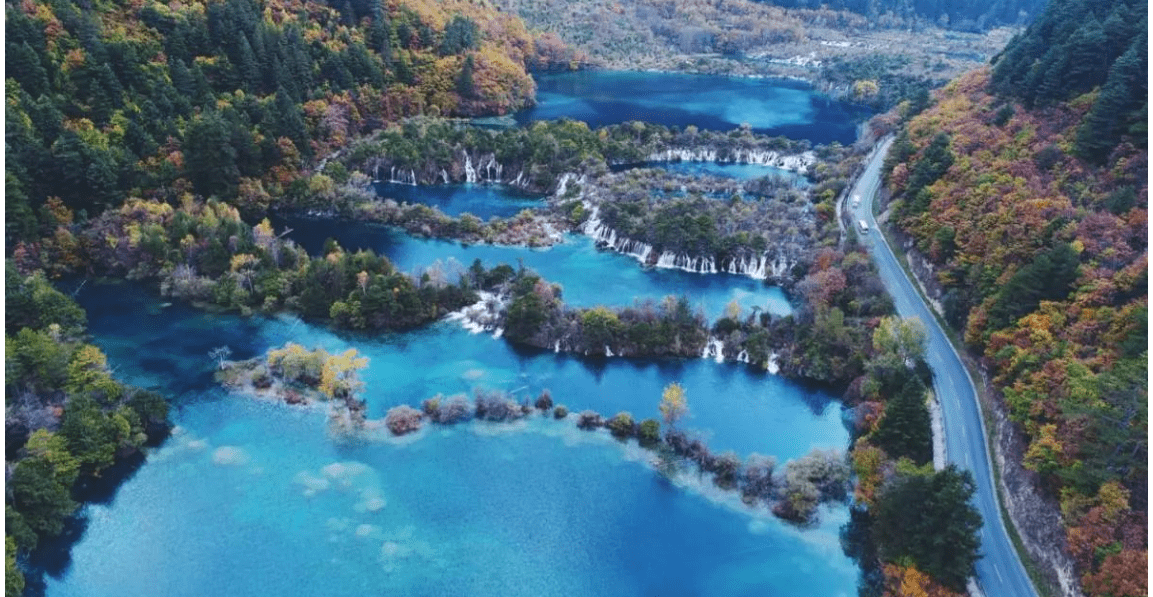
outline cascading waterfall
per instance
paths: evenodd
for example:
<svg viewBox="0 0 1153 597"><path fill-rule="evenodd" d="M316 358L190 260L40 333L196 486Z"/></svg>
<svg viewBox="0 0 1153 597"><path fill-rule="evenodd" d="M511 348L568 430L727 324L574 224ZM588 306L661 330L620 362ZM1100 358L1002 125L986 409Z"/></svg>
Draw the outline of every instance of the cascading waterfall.
<svg viewBox="0 0 1153 597"><path fill-rule="evenodd" d="M569 181L576 177L571 173L565 173L559 178L557 188L555 192L555 196L560 197L564 196L567 190L567 186Z"/></svg>
<svg viewBox="0 0 1153 597"><path fill-rule="evenodd" d="M780 369L779 365L777 361L778 355L775 351L770 354L769 358L766 363L766 370L771 374L777 374Z"/></svg>
<svg viewBox="0 0 1153 597"><path fill-rule="evenodd" d="M702 352L702 358L713 358L718 364L724 361L723 350L724 346L722 341L714 337L710 337L705 347Z"/></svg>
<svg viewBox="0 0 1153 597"><path fill-rule="evenodd" d="M605 356L608 357L612 357L615 355L614 354L609 346L610 345L605 345Z"/></svg>
<svg viewBox="0 0 1153 597"><path fill-rule="evenodd" d="M767 278L767 269L769 265L769 259L765 254L757 257L734 259L729 262L726 271L731 274L746 275L755 279L763 280Z"/></svg>
<svg viewBox="0 0 1153 597"><path fill-rule="evenodd" d="M655 263L656 268L679 269L694 273L711 274L723 271L731 274L748 276L760 280L767 280L770 276L779 277L787 272L788 264L783 256L774 261L766 254L729 260L723 267L719 268L714 257L697 257L665 251L658 256ZM610 228L599 219L599 207L586 201L583 204L590 214L580 229L582 233L592 238L596 244L636 258L642 265L649 265L655 247L641 241L631 239L618 235L615 229Z"/></svg>
<svg viewBox="0 0 1153 597"><path fill-rule="evenodd" d="M775 151L755 150L736 150L724 158L719 157L718 152L714 149L667 149L660 152L654 152L648 156L647 161L652 162L704 162L727 163L742 163L769 166L800 173L807 173L809 167L816 163L816 156L811 150L798 155L782 155Z"/></svg>
<svg viewBox="0 0 1153 597"><path fill-rule="evenodd" d="M411 169L407 176L407 178L403 170L398 171L396 167L392 166L390 169L390 177L388 182L392 184L402 184L412 186L418 186L417 180L415 175L415 171Z"/></svg>
<svg viewBox="0 0 1153 597"><path fill-rule="evenodd" d="M469 154L465 150L464 155L465 159L464 170L465 168L466 183L477 183L477 176L476 171L473 167Z"/></svg>
<svg viewBox="0 0 1153 597"><path fill-rule="evenodd" d="M647 264L653 248L650 244L618 236L616 231L604 225L599 218L599 208L584 201L585 208L589 210L590 214L582 228L583 233L593 238L598 246L606 246L617 252L634 257L643 265Z"/></svg>
<svg viewBox="0 0 1153 597"><path fill-rule="evenodd" d="M499 315L504 306L505 301L502 297L490 292L478 291L479 300L475 303L464 307L447 315L445 320L454 321L459 321L463 327L471 333L479 333L495 329L498 337L502 331L496 326L500 319Z"/></svg>
<svg viewBox="0 0 1153 597"><path fill-rule="evenodd" d="M665 251L657 259L656 266L661 268L678 269L694 273L717 273L718 271L714 257L692 257L686 254L675 254L669 251Z"/></svg>
<svg viewBox="0 0 1153 597"><path fill-rule="evenodd" d="M750 361L749 353L745 350L741 350L739 354L737 355L736 360L743 363L749 363Z"/></svg>
<svg viewBox="0 0 1153 597"><path fill-rule="evenodd" d="M494 157L490 157L488 161L480 167L484 170L484 182L499 183L501 180L503 169L503 165L496 162ZM492 175L495 169L495 177Z"/></svg>
<svg viewBox="0 0 1153 597"><path fill-rule="evenodd" d="M442 179L444 184L450 184L450 180L448 175L445 169L441 168L441 173Z"/></svg>

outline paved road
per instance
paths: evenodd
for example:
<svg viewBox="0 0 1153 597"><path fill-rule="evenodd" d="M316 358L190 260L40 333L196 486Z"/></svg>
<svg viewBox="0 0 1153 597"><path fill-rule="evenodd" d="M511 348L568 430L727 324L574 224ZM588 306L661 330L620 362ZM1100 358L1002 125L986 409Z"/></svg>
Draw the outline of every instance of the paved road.
<svg viewBox="0 0 1153 597"><path fill-rule="evenodd" d="M859 207L852 207L851 200L846 206L859 233L859 220L865 220L871 231L858 235L869 247L879 268L883 282L893 298L899 316L919 318L925 325L927 336L927 361L934 373L934 391L941 404L945 430L946 460L974 473L977 489L974 501L985 522L980 533L982 558L976 564L976 580L988 597L1036 597L1036 592L1013 547L1000 515L985 439L985 432L972 380L932 313L902 269L879 231L871 210L872 201L879 188L882 161L892 142L891 137L880 145L849 196L860 195L861 201Z"/></svg>

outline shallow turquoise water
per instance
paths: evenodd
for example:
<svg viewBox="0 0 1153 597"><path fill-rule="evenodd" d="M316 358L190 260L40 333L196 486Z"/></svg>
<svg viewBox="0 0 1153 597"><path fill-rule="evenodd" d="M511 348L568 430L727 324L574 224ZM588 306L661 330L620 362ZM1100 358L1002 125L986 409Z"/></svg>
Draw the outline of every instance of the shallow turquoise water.
<svg viewBox="0 0 1153 597"><path fill-rule="evenodd" d="M321 251L325 240L330 237L337 238L346 250L369 249L389 257L400 270L411 272L419 271L439 260L448 269L467 267L478 257L489 268L503 262L517 268L522 263L549 281L562 284L565 304L580 307L601 305L612 306L630 306L638 299L659 300L669 294L687 294L693 306L701 308L710 320L717 319L730 301L736 300L747 315L754 305L769 313L785 315L793 311L781 288L744 276L723 274L704 275L669 269L644 268L632 257L609 251L597 250L590 238L579 235L567 235L564 243L545 249L483 245L466 246L456 242L413 238L398 229L352 222L292 217L273 222L279 232L285 225L294 230L288 236L314 255Z"/></svg>
<svg viewBox="0 0 1153 597"><path fill-rule="evenodd" d="M399 202L418 203L437 208L448 215L457 216L467 212L485 220L495 216L500 217L510 217L525 209L541 207L542 203L540 198L516 192L505 187L475 184L431 185L414 186L402 184L379 183L374 186L381 197L394 199Z"/></svg>
<svg viewBox="0 0 1153 597"><path fill-rule="evenodd" d="M804 454L814 447L847 448L848 433L842 421L840 404L825 392L809 389L742 364L696 359L653 360L586 358L516 347L485 334L472 334L453 322L443 322L424 330L372 336L337 333L290 317L267 318L209 315L178 304L157 311L157 300L135 285L87 286L77 297L89 313L90 327L96 341L116 364L119 376L141 386L160 386L194 394L213 388L208 352L216 346L229 345L235 359L250 358L289 341L334 352L354 348L371 359L369 368L362 372L370 416L379 418L391 407L400 404L416 405L437 393L471 392L475 388L510 390L518 398L535 398L544 388L551 391L555 400L575 411L592 408L608 416L625 409L638 418L659 417L658 405L663 387L674 380L685 386L692 411L682 426L700 432L715 450L732 449L743 455L755 452L776 456L783 461Z"/></svg>
<svg viewBox="0 0 1153 597"><path fill-rule="evenodd" d="M586 122L593 127L636 120L681 127L692 125L702 129L729 131L746 122L755 132L823 143L837 142L848 144L856 140L856 125L869 116L867 111L824 96L803 85L781 80L667 73L604 71L584 71L573 73L536 75L538 105L515 115L520 123L565 117Z"/></svg>
<svg viewBox="0 0 1153 597"><path fill-rule="evenodd" d="M212 386L208 349L229 344L240 359L290 340L335 351L354 346L372 360L364 374L371 417L398 403L412 404L436 391L450 392L482 386L533 396L544 386L572 409L629 410L640 416L656 416L660 389L671 380L685 384L692 412L681 427L698 430L714 448L776 455L783 462L816 446L845 448L848 440L839 405L827 395L736 365L697 360L644 363L620 359L592 360L515 351L506 343L444 323L423 331L379 337L342 336L291 318L247 318L206 314L178 304L165 307L137 285L89 285L77 296L89 313L91 332L121 377L134 383L180 392L173 418L179 428L107 505L87 506L90 526L72 551L72 564L61 579L48 579L48 596L352 595L373 594L436 595L793 595L801 585L812 595L854 595L860 570L841 552L838 531L847 518L845 507L828 508L818 528L798 530L761 511L752 511L692 473L681 474L675 484L654 471L648 451L571 425L537 417L515 424L472 424L425 430L404 440L336 441L326 434L323 413L227 395Z"/></svg>
<svg viewBox="0 0 1153 597"><path fill-rule="evenodd" d="M74 550L72 570L63 581L49 580L48 595L80 597L306 595L478 595L566 597L601 595L794 595L801 586L808 595L853 595L858 571L841 553L837 528L844 520L844 511L826 511L820 528L798 531L764 515L752 515L730 501L709 499L712 492L675 487L642 462L644 455L605 436L538 419L511 434L479 425L432 431L414 442L338 446L324 437L322 415L247 401L211 397L181 412L182 433L168 441L122 489L113 505L88 507L91 526Z"/></svg>

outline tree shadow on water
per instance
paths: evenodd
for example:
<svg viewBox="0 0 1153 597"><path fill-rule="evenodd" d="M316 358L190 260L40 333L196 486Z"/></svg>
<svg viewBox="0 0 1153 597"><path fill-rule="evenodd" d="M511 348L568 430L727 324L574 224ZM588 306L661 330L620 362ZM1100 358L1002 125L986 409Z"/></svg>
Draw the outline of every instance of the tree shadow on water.
<svg viewBox="0 0 1153 597"><path fill-rule="evenodd" d="M42 597L47 591L46 577L61 579L68 573L72 563L71 550L83 537L90 523L83 507L91 504L110 505L114 500L118 489L136 474L146 460L142 452L137 452L120 460L102 472L100 477L85 476L79 479L73 490L73 498L83 506L76 515L66 520L61 535L41 539L37 547L29 553L25 572L26 588L23 594L27 597ZM150 446L162 441L151 438Z"/></svg>

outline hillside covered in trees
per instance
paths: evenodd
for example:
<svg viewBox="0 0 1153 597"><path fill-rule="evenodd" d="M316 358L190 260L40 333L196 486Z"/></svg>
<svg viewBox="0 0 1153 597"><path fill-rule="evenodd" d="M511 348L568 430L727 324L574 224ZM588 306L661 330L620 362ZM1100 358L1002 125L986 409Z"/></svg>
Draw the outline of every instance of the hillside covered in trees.
<svg viewBox="0 0 1153 597"><path fill-rule="evenodd" d="M892 216L932 266L946 320L963 333L966 344L983 359L1004 409L1027 442L1020 457L1041 491L1059 504L1069 550L1087 596L1146 595L1148 291L1147 202L1147 22L1144 3L1119 0L1107 4L1059 0L1001 54L992 67L957 79L936 96L936 104L906 123L887 164Z"/></svg>
<svg viewBox="0 0 1153 597"><path fill-rule="evenodd" d="M269 197L302 190L299 171L352 138L397 118L417 114L465 116L506 113L531 104L535 88L529 69L567 69L579 60L552 35L533 35L516 16L502 14L484 3L407 0L379 3L345 0L322 2L234 0L169 4L146 2L128 4L32 0L6 3L6 208L8 242L37 237L51 221L43 207L48 197L57 197L81 218L93 216L131 195L174 200L187 191L203 195Z"/></svg>

